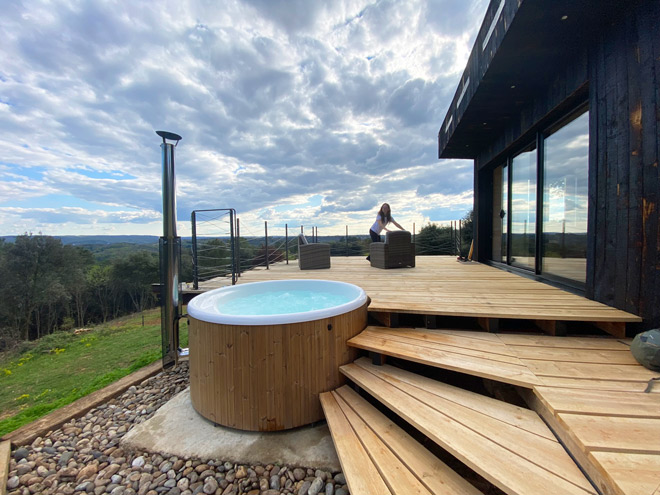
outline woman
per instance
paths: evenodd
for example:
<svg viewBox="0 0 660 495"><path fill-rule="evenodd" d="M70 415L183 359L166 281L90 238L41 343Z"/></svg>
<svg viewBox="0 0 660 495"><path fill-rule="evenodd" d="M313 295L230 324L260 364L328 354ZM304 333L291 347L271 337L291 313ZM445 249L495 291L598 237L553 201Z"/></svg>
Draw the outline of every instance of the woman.
<svg viewBox="0 0 660 495"><path fill-rule="evenodd" d="M391 223L401 230L405 229L392 218L391 213L390 204L384 203L381 207L377 215L376 221L374 223L371 227L369 232L372 242L381 242L380 232L384 230L388 232L390 231L386 226ZM367 256L366 260L370 260L370 256Z"/></svg>

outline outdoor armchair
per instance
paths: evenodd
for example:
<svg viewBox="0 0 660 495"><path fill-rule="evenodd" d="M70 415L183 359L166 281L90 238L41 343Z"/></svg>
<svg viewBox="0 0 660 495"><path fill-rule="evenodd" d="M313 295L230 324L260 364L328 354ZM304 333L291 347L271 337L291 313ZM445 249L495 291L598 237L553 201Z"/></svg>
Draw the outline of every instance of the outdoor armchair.
<svg viewBox="0 0 660 495"><path fill-rule="evenodd" d="M415 267L415 246L412 242L410 232L406 231L391 231L386 234L386 239L384 243L380 242L371 243L370 248L370 256L371 266L383 269L405 267Z"/></svg>
<svg viewBox="0 0 660 495"><path fill-rule="evenodd" d="M328 244L318 243L310 244L302 233L298 237L298 262L300 270L321 269L330 268L330 245Z"/></svg>

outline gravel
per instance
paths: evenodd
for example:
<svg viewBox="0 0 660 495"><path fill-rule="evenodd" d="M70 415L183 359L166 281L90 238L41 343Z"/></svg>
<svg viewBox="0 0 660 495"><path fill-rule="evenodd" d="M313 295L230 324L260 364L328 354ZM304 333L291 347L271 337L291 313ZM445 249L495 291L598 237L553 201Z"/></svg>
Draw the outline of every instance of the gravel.
<svg viewBox="0 0 660 495"><path fill-rule="evenodd" d="M121 395L35 440L31 445L15 449L11 455L7 488L8 495L56 494L73 495L91 494L96 495L239 495L279 495L283 494L310 495L336 495L349 493L343 473L332 473L304 466L254 465L238 465L222 459L181 458L157 452L127 452L120 445L120 439L135 425L146 421L165 403L188 386L188 363L183 363L178 369L165 371L129 389Z"/></svg>

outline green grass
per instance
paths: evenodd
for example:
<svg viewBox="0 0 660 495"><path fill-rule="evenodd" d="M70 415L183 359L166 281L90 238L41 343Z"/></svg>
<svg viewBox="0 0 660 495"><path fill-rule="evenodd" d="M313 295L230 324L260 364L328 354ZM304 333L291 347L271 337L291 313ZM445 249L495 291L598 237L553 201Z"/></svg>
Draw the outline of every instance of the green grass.
<svg viewBox="0 0 660 495"><path fill-rule="evenodd" d="M122 318L94 327L90 331L77 335L72 332L57 332L31 344L28 351L0 358L0 436L16 429L113 382L161 358L160 308L144 312L144 326L142 326L142 314L137 314ZM181 345L187 347L187 324L182 319L180 331Z"/></svg>

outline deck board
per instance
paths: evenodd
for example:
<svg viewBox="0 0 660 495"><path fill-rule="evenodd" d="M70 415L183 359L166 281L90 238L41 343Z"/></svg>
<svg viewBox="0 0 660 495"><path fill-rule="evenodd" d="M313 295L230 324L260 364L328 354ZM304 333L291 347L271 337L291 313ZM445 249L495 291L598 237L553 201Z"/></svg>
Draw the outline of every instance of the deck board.
<svg viewBox="0 0 660 495"><path fill-rule="evenodd" d="M406 337L404 333L411 333L411 329L385 329L381 334L378 330L383 327L368 327L365 331L348 341L349 345L356 347L454 371L463 372L468 368L469 374L530 388L535 384L542 383L523 363L516 359L512 362L501 361L503 357L500 353L490 357L485 353L477 351L470 351L462 347L455 347L445 346L442 350L429 345L422 340ZM442 331L427 331L423 333L442 335Z"/></svg>
<svg viewBox="0 0 660 495"><path fill-rule="evenodd" d="M651 418L635 417L601 416L580 414L558 413L556 417L579 439L585 450L592 452L614 452L648 454L660 455L660 417Z"/></svg>
<svg viewBox="0 0 660 495"><path fill-rule="evenodd" d="M320 395L320 399L336 448L341 465L346 477L351 493L359 493L367 495L379 495L392 494L382 479L378 471L371 461L370 457L352 428L332 393L325 393Z"/></svg>
<svg viewBox="0 0 660 495"><path fill-rule="evenodd" d="M595 452L592 455L609 475L614 483L621 488L624 493L633 495L637 494L644 495L658 495L660 492L660 478L657 473L660 473L660 456L654 455L608 452Z"/></svg>
<svg viewBox="0 0 660 495"><path fill-rule="evenodd" d="M300 270L295 262L270 264L269 269L256 269L242 273L238 280L239 284L259 281L289 279L324 279L348 282L362 287L371 299L369 311L393 312L447 316L548 320L618 322L634 322L642 320L637 316L576 295L548 285L479 263L457 263L454 257L444 256L417 256L416 267L385 270L374 268L362 257L331 257L331 269L315 270ZM201 283L200 287L207 289L226 285L226 278Z"/></svg>

